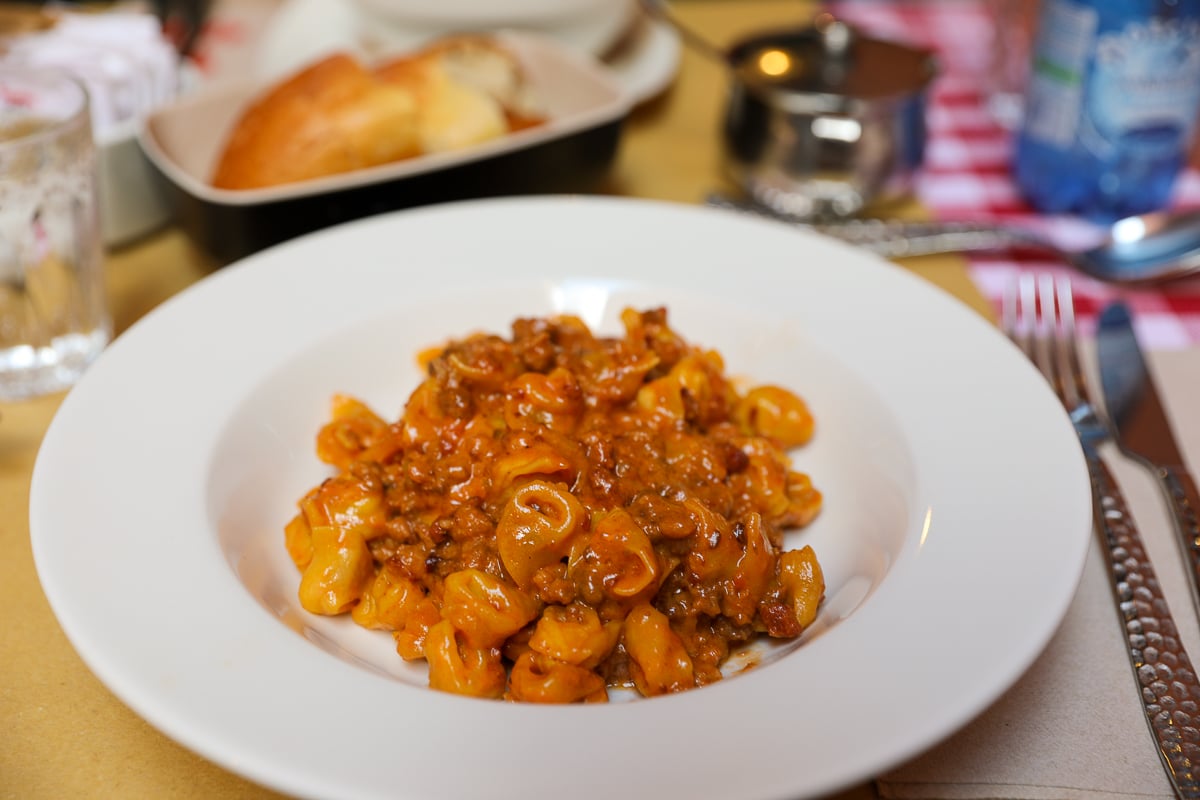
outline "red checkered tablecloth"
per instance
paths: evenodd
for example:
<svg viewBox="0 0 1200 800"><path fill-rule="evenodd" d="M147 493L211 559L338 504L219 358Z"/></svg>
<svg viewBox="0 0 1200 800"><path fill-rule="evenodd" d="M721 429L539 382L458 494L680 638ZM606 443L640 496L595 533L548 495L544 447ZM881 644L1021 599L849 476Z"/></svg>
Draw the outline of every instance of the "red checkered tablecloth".
<svg viewBox="0 0 1200 800"><path fill-rule="evenodd" d="M917 184L918 197L936 218L951 220L994 220L1024 225L1050 235L1061 244L1071 246L1096 241L1100 235L1097 227L1073 217L1040 215L1024 203L1009 173L1012 136L986 108L986 84L997 68L992 61L993 11L1002 0L913 0L907 3L882 0L843 0L829 6L836 15L873 35L928 47L937 53L941 72L931 90L928 118L929 132L925 166ZM981 291L998 307L1001 294L1017 273L1033 271L1060 273L1071 277L1082 328L1087 332L1103 304L1120 297L1131 305L1144 346L1156 349L1177 349L1200 345L1200 278L1157 289L1119 288L1084 276L1060 261L1014 252L969 256L970 273ZM1193 168L1180 177L1172 205L1181 208L1200 208L1200 172Z"/></svg>

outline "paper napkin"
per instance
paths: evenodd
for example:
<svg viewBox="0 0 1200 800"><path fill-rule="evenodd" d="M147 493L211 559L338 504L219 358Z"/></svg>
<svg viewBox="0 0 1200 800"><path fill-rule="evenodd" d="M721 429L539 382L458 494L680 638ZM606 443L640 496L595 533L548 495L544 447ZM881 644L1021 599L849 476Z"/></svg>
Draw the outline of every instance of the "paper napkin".
<svg viewBox="0 0 1200 800"><path fill-rule="evenodd" d="M1098 538L1094 537L1079 589L1058 632L1028 672L988 710L937 747L882 777L876 785L881 797L908 800L1074 800L1080 798L1123 800L1174 797L1144 717ZM1126 495L1191 660L1200 669L1200 628L1192 603L1173 529L1159 490L1148 471L1108 449L1108 462ZM1191 466L1200 465L1200 419L1187 409L1187 398L1200 396L1200 350L1155 353L1149 356L1177 435ZM1014 590L1019 591L1020 575L1014 575Z"/></svg>

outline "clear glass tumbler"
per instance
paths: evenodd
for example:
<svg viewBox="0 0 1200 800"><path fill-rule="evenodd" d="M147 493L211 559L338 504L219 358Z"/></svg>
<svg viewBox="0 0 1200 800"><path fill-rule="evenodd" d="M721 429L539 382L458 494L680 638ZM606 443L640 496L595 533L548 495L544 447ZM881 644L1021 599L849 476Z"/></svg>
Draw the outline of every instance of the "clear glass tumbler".
<svg viewBox="0 0 1200 800"><path fill-rule="evenodd" d="M1023 112L1024 96L1030 72L1030 64L1039 8L1039 0L988 0L986 7L992 32L988 64L983 79L987 109L998 124L1010 131L1019 128Z"/></svg>
<svg viewBox="0 0 1200 800"><path fill-rule="evenodd" d="M110 341L112 330L103 277L103 252L97 210L96 163L87 91L75 78L52 71L0 70L0 401L20 400L70 388Z"/></svg>

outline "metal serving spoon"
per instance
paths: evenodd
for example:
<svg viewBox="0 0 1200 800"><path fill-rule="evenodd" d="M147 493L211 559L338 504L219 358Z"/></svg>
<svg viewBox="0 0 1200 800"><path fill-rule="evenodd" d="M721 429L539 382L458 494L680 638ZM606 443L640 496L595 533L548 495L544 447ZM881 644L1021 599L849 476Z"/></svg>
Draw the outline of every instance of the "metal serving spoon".
<svg viewBox="0 0 1200 800"><path fill-rule="evenodd" d="M707 199L707 205L745 211L792 223L855 244L890 258L946 253L990 251L1017 247L1044 251L1062 259L1084 273L1110 283L1135 285L1158 284L1200 274L1200 211L1182 212L1159 212L1124 218L1111 225L1102 243L1086 250L1066 251L1035 232L1016 227L982 223L958 222L914 222L876 219L853 219L825 222L806 221L776 210L714 194Z"/></svg>

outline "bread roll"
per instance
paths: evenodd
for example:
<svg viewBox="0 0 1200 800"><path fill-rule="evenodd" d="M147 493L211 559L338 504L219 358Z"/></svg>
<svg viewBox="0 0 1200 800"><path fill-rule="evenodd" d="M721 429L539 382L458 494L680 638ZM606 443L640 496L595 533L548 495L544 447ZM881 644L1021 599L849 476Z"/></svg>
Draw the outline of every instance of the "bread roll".
<svg viewBox="0 0 1200 800"><path fill-rule="evenodd" d="M233 129L213 177L213 186L230 189L247 189L279 185L391 162L420 153L416 100L411 92L377 79L373 73L347 54L335 54L320 60L268 91L250 106Z"/></svg>
<svg viewBox="0 0 1200 800"><path fill-rule="evenodd" d="M458 149L502 136L508 131L507 119L502 105L488 93L468 84L452 79L437 57L423 55L395 61L377 69L376 73L383 81L403 88L414 96L417 106L417 135L422 153L435 153Z"/></svg>
<svg viewBox="0 0 1200 800"><path fill-rule="evenodd" d="M395 58L369 69L345 53L329 56L279 84L255 101L237 123L220 159L212 182L216 187L232 189L259 188L368 167L426 153L438 153L467 147L541 122L543 118L532 99L522 67L514 55L497 42L485 36L456 36L437 41L416 53Z"/></svg>
<svg viewBox="0 0 1200 800"><path fill-rule="evenodd" d="M543 121L544 116L530 90L522 67L514 55L492 38L480 35L459 35L438 40L415 54L392 59L377 66L375 72L381 79L413 90L418 101L421 135L427 152L436 152L463 146L494 136L497 123L504 125L502 133L533 126Z"/></svg>

